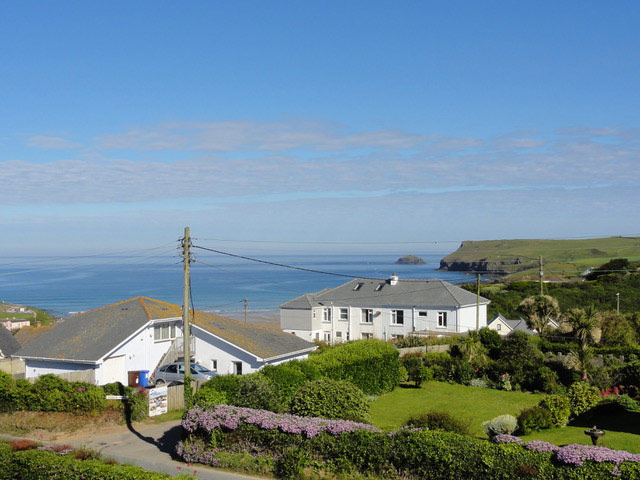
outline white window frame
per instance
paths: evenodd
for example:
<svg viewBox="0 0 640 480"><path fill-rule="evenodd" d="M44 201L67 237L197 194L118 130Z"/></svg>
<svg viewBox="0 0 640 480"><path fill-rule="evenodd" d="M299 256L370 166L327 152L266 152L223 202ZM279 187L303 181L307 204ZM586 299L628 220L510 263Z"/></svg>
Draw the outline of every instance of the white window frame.
<svg viewBox="0 0 640 480"><path fill-rule="evenodd" d="M497 331L501 331L501 326L503 326L499 323L496 324L496 329Z"/></svg>
<svg viewBox="0 0 640 480"><path fill-rule="evenodd" d="M325 323L331 323L332 321L332 309L329 307L324 307L323 310L323 316L322 321Z"/></svg>
<svg viewBox="0 0 640 480"><path fill-rule="evenodd" d="M158 324L154 325L154 333L153 331L154 342L159 342L170 341L176 338L177 334L176 323L169 324L168 322L163 324Z"/></svg>
<svg viewBox="0 0 640 480"><path fill-rule="evenodd" d="M329 332L324 332L324 341L327 343L331 343L331 333Z"/></svg>
<svg viewBox="0 0 640 480"><path fill-rule="evenodd" d="M347 308L339 308L339 320L344 321L348 321L349 319L349 309Z"/></svg>
<svg viewBox="0 0 640 480"><path fill-rule="evenodd" d="M361 333L361 338L366 340L371 339L373 339L373 333L370 333L365 332Z"/></svg>
<svg viewBox="0 0 640 480"><path fill-rule="evenodd" d="M211 371L216 372L217 372L218 364L218 363L217 359L211 359Z"/></svg>
<svg viewBox="0 0 640 480"><path fill-rule="evenodd" d="M447 322L448 312L444 311L439 311L438 313L437 328L447 328Z"/></svg>
<svg viewBox="0 0 640 480"><path fill-rule="evenodd" d="M372 324L373 322L373 309L370 309L365 308L361 309L361 323L368 324Z"/></svg>
<svg viewBox="0 0 640 480"><path fill-rule="evenodd" d="M392 310L391 313L391 324L394 325L400 325L404 326L404 310L400 309L396 309L398 310ZM397 321L399 320L399 316L401 321Z"/></svg>

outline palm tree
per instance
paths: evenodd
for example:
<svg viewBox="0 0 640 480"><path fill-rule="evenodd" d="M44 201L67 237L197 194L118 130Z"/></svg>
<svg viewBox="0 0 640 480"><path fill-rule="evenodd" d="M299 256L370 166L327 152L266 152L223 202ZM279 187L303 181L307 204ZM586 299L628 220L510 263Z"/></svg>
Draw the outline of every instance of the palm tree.
<svg viewBox="0 0 640 480"><path fill-rule="evenodd" d="M546 333L549 329L549 320L553 318L557 318L560 312L559 306L556 299L548 295L540 295L533 297L528 297L523 300L517 308L524 316L529 328L536 330L540 334Z"/></svg>
<svg viewBox="0 0 640 480"><path fill-rule="evenodd" d="M586 350L590 343L598 343L601 336L601 331L599 327L599 319L595 309L592 304L584 309L573 309L566 315L566 322L570 328L569 330L579 342L583 350Z"/></svg>

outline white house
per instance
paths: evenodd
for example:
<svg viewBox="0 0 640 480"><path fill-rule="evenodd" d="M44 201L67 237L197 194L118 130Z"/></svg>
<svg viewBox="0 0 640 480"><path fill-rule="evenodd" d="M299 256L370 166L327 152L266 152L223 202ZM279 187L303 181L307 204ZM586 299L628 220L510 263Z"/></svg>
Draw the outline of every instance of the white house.
<svg viewBox="0 0 640 480"><path fill-rule="evenodd" d="M493 319L488 322L487 327L490 329L495 330L502 336L506 336L515 331L523 331L531 335L534 335L538 333L535 329L530 329L525 320L521 318L513 320L505 318L502 314L498 313ZM549 319L548 326L554 329L558 328L558 324L554 319Z"/></svg>
<svg viewBox="0 0 640 480"><path fill-rule="evenodd" d="M176 360L182 351L182 307L144 297L138 297L75 315L57 325L20 349L14 356L24 359L26 379L49 373L59 374L82 371L97 385L118 381L126 384L129 371L147 370L152 372L159 366ZM316 347L300 338L264 327L238 321L196 310L191 328L192 338L191 350L192 360L221 374L233 373L240 374L252 373L265 365L306 358Z"/></svg>
<svg viewBox="0 0 640 480"><path fill-rule="evenodd" d="M411 334L440 334L465 332L486 326L487 305L490 301L445 281L432 279L399 279L395 274L387 280L357 278L337 287L310 294L303 295L280 306L280 321L282 330L309 341L322 340L332 343L359 339L376 338L384 340L398 338ZM479 322L475 319L478 311ZM479 299L479 309L475 306Z"/></svg>

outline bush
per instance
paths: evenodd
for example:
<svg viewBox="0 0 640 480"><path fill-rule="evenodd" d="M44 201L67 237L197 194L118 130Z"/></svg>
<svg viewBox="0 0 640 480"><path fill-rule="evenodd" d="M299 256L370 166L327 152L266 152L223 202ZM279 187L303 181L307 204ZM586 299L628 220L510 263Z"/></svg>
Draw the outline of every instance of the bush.
<svg viewBox="0 0 640 480"><path fill-rule="evenodd" d="M321 375L336 380L343 380L351 382L367 394L376 395L393 390L398 383L403 379L403 370L398 359L399 353L394 347L380 340L360 340L329 348L319 354L310 356L306 361L317 367Z"/></svg>
<svg viewBox="0 0 640 480"><path fill-rule="evenodd" d="M283 405L281 404L277 388L274 382L268 378L258 373L253 374L238 376L237 389L234 400L235 405L244 407L267 410L275 412L279 412L283 410Z"/></svg>
<svg viewBox="0 0 640 480"><path fill-rule="evenodd" d="M504 414L496 417L489 421L486 421L482 424L484 428L486 433L490 438L496 435L500 435L505 434L510 435L517 429L518 423L517 419L513 415Z"/></svg>
<svg viewBox="0 0 640 480"><path fill-rule="evenodd" d="M411 354L401 357L402 366L406 369L408 381L414 382L416 387L420 387L422 383L433 379L433 371L424 366L421 354Z"/></svg>
<svg viewBox="0 0 640 480"><path fill-rule="evenodd" d="M547 366L543 366L537 369L535 376L533 376L533 390L541 391L547 393L560 393L564 391L564 387L559 382L559 378L556 372Z"/></svg>
<svg viewBox="0 0 640 480"><path fill-rule="evenodd" d="M549 410L540 406L533 406L522 411L518 417L518 424L519 430L524 436L534 432L550 428L552 425L552 416Z"/></svg>
<svg viewBox="0 0 640 480"><path fill-rule="evenodd" d="M70 383L55 375L51 374L46 374L37 378L33 384L32 390L34 394L34 403L28 410L49 411L70 411L70 400L72 391Z"/></svg>
<svg viewBox="0 0 640 480"><path fill-rule="evenodd" d="M349 382L326 379L320 379L306 384L300 388L290 403L290 412L296 415L312 417L319 417L331 419L342 419L360 422L368 422L370 406L363 393L359 388Z"/></svg>
<svg viewBox="0 0 640 480"><path fill-rule="evenodd" d="M502 345L502 338L498 332L483 326L479 331L479 335L480 341L487 351L488 354L491 359L496 360L499 358Z"/></svg>
<svg viewBox="0 0 640 480"><path fill-rule="evenodd" d="M557 427L561 427L566 425L571 414L571 408L569 399L564 395L550 395L543 398L538 405L543 408L549 410L551 418L551 426Z"/></svg>
<svg viewBox="0 0 640 480"><path fill-rule="evenodd" d="M200 388L194 397L194 404L203 408L211 407L212 406L222 404L227 404L228 402L225 392L220 392L212 388Z"/></svg>
<svg viewBox="0 0 640 480"><path fill-rule="evenodd" d="M576 382L568 389L567 396L569 400L572 415L577 416L593 408L600 401L600 392L596 387L592 386L585 382Z"/></svg>
<svg viewBox="0 0 640 480"><path fill-rule="evenodd" d="M284 453L278 460L275 465L274 472L277 478L289 480L296 480L302 478L303 469L307 464L309 460L307 453L303 450L298 448L291 448Z"/></svg>
<svg viewBox="0 0 640 480"><path fill-rule="evenodd" d="M148 398L144 389L138 389L124 385L118 382L107 384L102 387L104 394L109 395L118 395L127 396L125 400L116 401L119 408L122 412L124 419L127 423L134 421L139 421L148 417Z"/></svg>
<svg viewBox="0 0 640 480"><path fill-rule="evenodd" d="M308 381L319 378L319 374L318 370L308 363L304 363L299 361L290 361L277 365L268 365L263 368L260 373L271 380L276 385L282 404L288 404L293 397L298 388ZM305 365L311 367L305 369Z"/></svg>
<svg viewBox="0 0 640 480"><path fill-rule="evenodd" d="M444 352L428 352L423 357L423 361L426 367L430 368L432 371L434 380L446 382L451 381L452 377L452 372L454 369L454 361L448 353Z"/></svg>
<svg viewBox="0 0 640 480"><path fill-rule="evenodd" d="M229 404L234 404L236 395L238 388L238 383L240 376L236 375L218 375L203 384L200 388L203 389L211 388L225 394Z"/></svg>
<svg viewBox="0 0 640 480"><path fill-rule="evenodd" d="M410 417L404 425L408 427L421 428L425 428L429 430L435 430L459 433L465 435L469 435L469 423L456 418L449 413L444 411L431 411L417 416Z"/></svg>

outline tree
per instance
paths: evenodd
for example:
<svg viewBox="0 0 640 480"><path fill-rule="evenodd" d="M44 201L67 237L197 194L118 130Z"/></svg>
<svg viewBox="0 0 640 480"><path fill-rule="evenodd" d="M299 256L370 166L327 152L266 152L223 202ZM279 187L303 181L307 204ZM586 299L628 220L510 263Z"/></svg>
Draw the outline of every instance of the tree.
<svg viewBox="0 0 640 480"><path fill-rule="evenodd" d="M523 300L518 307L518 311L523 314L529 328L536 330L540 334L546 333L549 329L549 320L553 318L557 319L560 313L558 302L556 299L548 295L536 295L538 296L528 297Z"/></svg>
<svg viewBox="0 0 640 480"><path fill-rule="evenodd" d="M568 329L578 341L584 351L592 343L599 343L601 336L598 314L592 305L582 309L573 309L566 315L566 322Z"/></svg>
<svg viewBox="0 0 640 480"><path fill-rule="evenodd" d="M588 280L596 280L600 277L607 275L620 276L624 274L624 270L628 270L632 268L630 263L628 259L624 258L619 258L617 259L613 259L603 264L587 274L585 278Z"/></svg>
<svg viewBox="0 0 640 480"><path fill-rule="evenodd" d="M629 346L637 343L637 336L633 325L628 315L620 315L615 312L608 312L601 315L600 326L602 332L601 339L601 344L605 346Z"/></svg>

